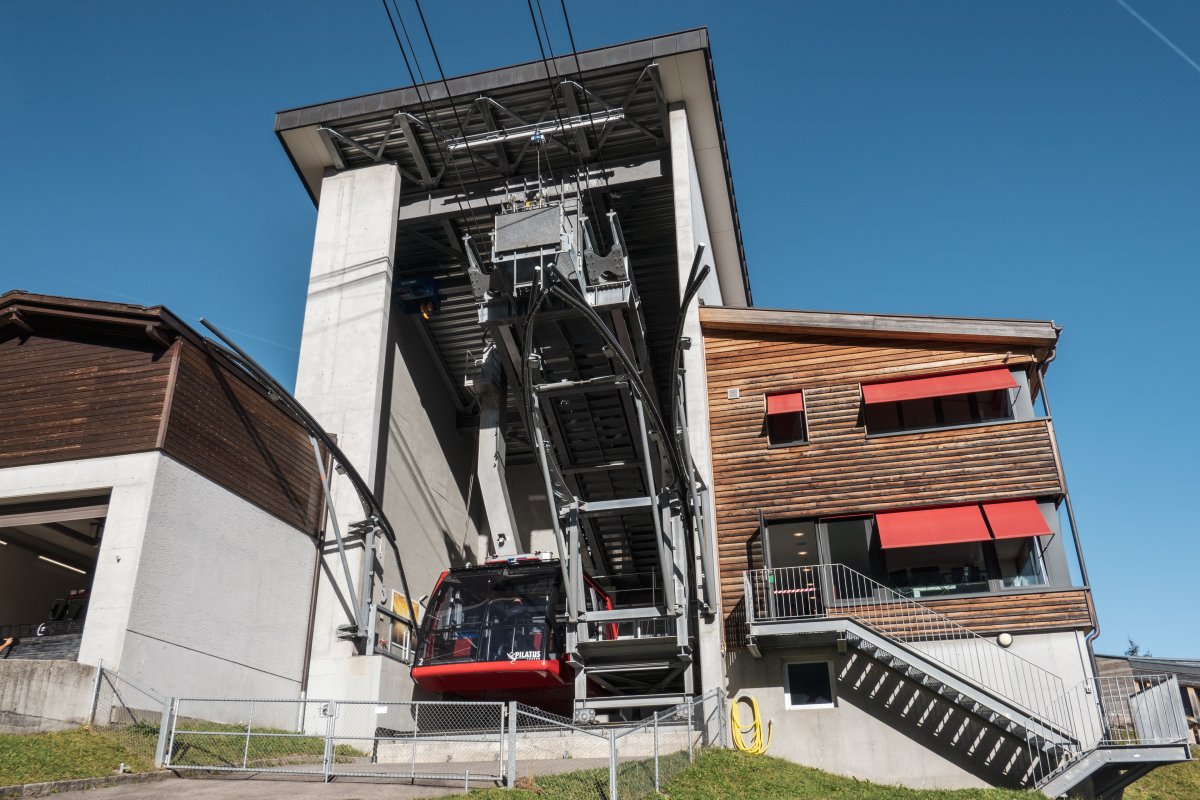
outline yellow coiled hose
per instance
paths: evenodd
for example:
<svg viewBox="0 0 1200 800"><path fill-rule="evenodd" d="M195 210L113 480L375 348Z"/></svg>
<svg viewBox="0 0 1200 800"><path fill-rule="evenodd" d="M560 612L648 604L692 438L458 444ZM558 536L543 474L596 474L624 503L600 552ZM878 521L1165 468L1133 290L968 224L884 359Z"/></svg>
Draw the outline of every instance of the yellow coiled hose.
<svg viewBox="0 0 1200 800"><path fill-rule="evenodd" d="M768 721L766 739L763 738L763 728L759 706L755 698L749 695L745 695L735 698L731 706L731 714L733 741L738 750L751 754L758 755L764 754L770 745L773 729L773 720ZM749 726L743 726L740 719L739 708L741 700L748 701L754 715ZM748 744L745 737L749 734L751 738Z"/></svg>

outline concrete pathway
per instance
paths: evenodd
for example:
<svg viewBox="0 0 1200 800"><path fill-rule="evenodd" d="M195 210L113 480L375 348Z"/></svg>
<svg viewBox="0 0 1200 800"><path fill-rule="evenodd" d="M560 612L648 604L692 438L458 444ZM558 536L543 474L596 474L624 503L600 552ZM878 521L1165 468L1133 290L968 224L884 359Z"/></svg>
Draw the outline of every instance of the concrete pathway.
<svg viewBox="0 0 1200 800"><path fill-rule="evenodd" d="M341 778L325 785L318 779L275 776L237 775L185 779L173 777L153 783L133 784L63 793L54 796L74 800L242 800L247 797L256 800L391 800L441 797L463 793L463 785L452 786L411 785L404 783L386 783L367 779Z"/></svg>

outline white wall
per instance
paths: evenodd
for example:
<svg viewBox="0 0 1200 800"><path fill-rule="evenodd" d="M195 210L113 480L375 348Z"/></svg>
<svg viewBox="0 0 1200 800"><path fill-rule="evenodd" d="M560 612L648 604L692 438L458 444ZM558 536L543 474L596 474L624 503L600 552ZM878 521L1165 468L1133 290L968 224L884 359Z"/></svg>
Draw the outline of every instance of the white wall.
<svg viewBox="0 0 1200 800"><path fill-rule="evenodd" d="M111 490L107 518L99 550L79 656L80 664L103 664L164 694L294 696L299 692L314 555L313 539L159 452L0 469L0 500Z"/></svg>
<svg viewBox="0 0 1200 800"><path fill-rule="evenodd" d="M710 490L708 499L710 512L706 515L707 545L712 555L712 575L705 576L713 597L712 619L700 618L697 634L701 692L724 686L723 642L720 627L721 620L719 574L712 492L713 482L707 384L703 336L699 319L700 302L715 305L723 304L722 291L718 281L717 254L711 239L695 156L688 108L681 104L672 105L669 114L679 290L682 298L698 244L706 244L706 249L700 265L713 267L685 316L683 335L691 340L691 347L683 352L681 363L685 372L684 397L687 410L689 447L696 466ZM697 576L703 573L698 541L695 570ZM722 254L720 265L726 267L730 255Z"/></svg>
<svg viewBox="0 0 1200 800"><path fill-rule="evenodd" d="M172 696L265 697L293 697L299 694L307 629L315 546L311 537L163 455L158 464L119 672Z"/></svg>
<svg viewBox="0 0 1200 800"><path fill-rule="evenodd" d="M6 500L60 494L111 490L108 512L92 585L92 591L79 657L81 663L94 665L102 658L107 665L117 665L121 659L153 489L160 456L157 452L14 467L0 470L0 499Z"/></svg>
<svg viewBox="0 0 1200 800"><path fill-rule="evenodd" d="M400 175L395 165L385 164L331 174L322 181L295 394L326 430L337 436L340 447L368 483L375 485L379 470L381 433L386 430L384 400L389 343L392 273L400 188ZM324 552L314 625L309 694L348 699L375 699L379 682L379 659L360 660L352 643L337 639L337 626L354 623L361 592L362 552L361 544L346 552L354 587L347 586L340 558L331 542ZM343 532L363 517L363 510L348 479L335 475L332 480L335 512Z"/></svg>
<svg viewBox="0 0 1200 800"><path fill-rule="evenodd" d="M969 746L979 731L977 724L958 732L968 715L956 710L945 720L948 707L941 700L859 655L838 654L833 646L764 650L761 660L742 650L730 655L729 688L730 696L749 695L758 700L764 723L772 719L775 733L767 754L862 780L921 788L965 788L991 785L995 779L985 761L988 752L999 740L999 734L988 730L981 747L972 753ZM788 661L833 660L836 680L834 708L786 709L783 666ZM1000 747L1005 757L1019 745L1007 742ZM748 717L748 708L743 706L743 721Z"/></svg>
<svg viewBox="0 0 1200 800"><path fill-rule="evenodd" d="M430 594L439 575L448 567L480 562L488 556L478 523L483 517L478 488L471 486L475 465L475 435L458 431L456 406L435 362L415 326L421 323L416 317L395 313L390 326L385 447L378 480L383 508L396 530L412 600ZM388 660L380 684L381 696L391 701L412 697L413 688L407 667ZM377 597L383 598L382 590L402 590L393 552L387 547ZM474 508L468 511L468 496Z"/></svg>

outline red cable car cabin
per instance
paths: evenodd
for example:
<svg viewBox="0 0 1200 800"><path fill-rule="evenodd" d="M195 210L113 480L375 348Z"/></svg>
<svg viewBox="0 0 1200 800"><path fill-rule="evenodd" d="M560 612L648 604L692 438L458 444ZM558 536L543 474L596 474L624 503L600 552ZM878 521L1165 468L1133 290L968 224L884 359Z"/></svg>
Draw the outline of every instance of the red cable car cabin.
<svg viewBox="0 0 1200 800"><path fill-rule="evenodd" d="M420 688L477 699L519 699L523 696L536 697L540 706L548 700L568 701L573 693L575 676L564 651L565 636L561 620L566 614L561 570L558 561L529 557L471 567L453 568L442 574L431 596L422 625L421 645L411 675ZM589 606L612 608L608 596L589 579ZM604 625L598 634L607 638L616 634L614 625Z"/></svg>

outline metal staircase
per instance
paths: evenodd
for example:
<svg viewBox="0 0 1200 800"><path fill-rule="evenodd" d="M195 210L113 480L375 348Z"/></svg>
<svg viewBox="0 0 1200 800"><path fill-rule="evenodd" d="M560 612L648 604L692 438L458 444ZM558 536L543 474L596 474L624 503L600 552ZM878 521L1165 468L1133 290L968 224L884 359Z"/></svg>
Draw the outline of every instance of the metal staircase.
<svg viewBox="0 0 1200 800"><path fill-rule="evenodd" d="M746 605L750 650L757 655L764 642L783 644L834 638L851 651L877 662L895 675L910 681L1021 747L1024 759L1011 759L1006 771L1016 784L1036 788L1053 797L1063 796L1089 780L1096 797L1119 796L1120 789L1150 766L1187 759L1186 726L1173 680L1159 675L1124 679L1093 678L1067 691L1060 678L940 614L841 564L751 571L745 574Z"/></svg>
<svg viewBox="0 0 1200 800"><path fill-rule="evenodd" d="M686 422L678 411L666 417L651 363L642 308L615 213L608 213L609 242L605 253L576 199L545 199L538 195L511 204L496 216L490 258L485 263L468 236L464 240L473 292L490 343L481 361L495 360L528 436L545 481L566 592L566 648L575 670L575 709L580 719L593 718L597 710L678 704L693 693L691 615L694 611L693 536L702 521L693 498L700 491L686 447ZM613 602L613 608L588 608L589 581L599 584Z"/></svg>

